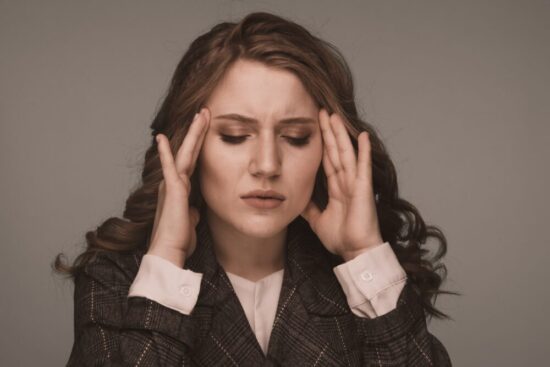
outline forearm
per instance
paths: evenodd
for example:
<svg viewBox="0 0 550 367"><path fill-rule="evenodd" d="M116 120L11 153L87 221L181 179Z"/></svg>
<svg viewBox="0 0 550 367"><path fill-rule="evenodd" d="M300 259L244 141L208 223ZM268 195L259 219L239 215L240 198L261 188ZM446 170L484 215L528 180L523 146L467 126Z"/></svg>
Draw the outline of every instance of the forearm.
<svg viewBox="0 0 550 367"><path fill-rule="evenodd" d="M128 297L132 279L128 277L130 266L136 266L137 256L102 254L93 262L87 265L75 280L75 340L67 366L164 366L192 365L188 353L194 341L194 332L190 316L165 306L153 300L139 296Z"/></svg>

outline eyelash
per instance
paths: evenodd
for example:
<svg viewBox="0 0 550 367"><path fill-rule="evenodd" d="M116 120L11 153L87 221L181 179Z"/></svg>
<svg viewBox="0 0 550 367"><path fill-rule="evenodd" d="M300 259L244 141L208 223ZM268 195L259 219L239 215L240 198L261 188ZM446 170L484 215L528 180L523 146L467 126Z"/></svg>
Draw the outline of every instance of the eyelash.
<svg viewBox="0 0 550 367"><path fill-rule="evenodd" d="M222 134L220 134L221 139L225 142L231 144L239 144L243 142L244 140L248 135L240 136L233 136ZM285 137L289 142L291 145L296 146L304 146L308 144L309 142L310 135L308 135L302 138L297 138Z"/></svg>

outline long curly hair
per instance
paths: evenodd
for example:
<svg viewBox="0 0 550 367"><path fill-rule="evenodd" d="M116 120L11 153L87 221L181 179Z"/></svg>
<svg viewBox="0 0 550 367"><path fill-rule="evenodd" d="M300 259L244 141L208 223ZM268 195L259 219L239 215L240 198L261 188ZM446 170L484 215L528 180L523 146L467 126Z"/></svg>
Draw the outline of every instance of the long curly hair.
<svg viewBox="0 0 550 367"><path fill-rule="evenodd" d="M294 73L301 81L319 107L324 107L329 114L336 113L343 115L356 155L358 151L357 136L365 130L370 138L373 175L373 188L378 198L377 211L383 241L388 241L416 290L421 296L424 308L429 317L453 319L433 306L439 293L458 294L439 289L447 274L446 266L438 261L447 253L447 241L441 230L434 225L426 225L419 212L411 203L399 197L396 171L387 151L373 126L359 117L354 98L354 86L350 69L341 53L330 43L315 36L303 27L285 18L265 12L255 12L247 15L239 23L227 22L219 23L193 41L177 66L164 99L151 125L152 133L151 145L146 151L141 184L128 196L122 218L110 217L94 230L86 233L87 248L76 257L72 265L67 264L63 253L58 254L51 265L54 271L72 278L99 252L108 251L129 252L138 248L147 250L154 222L159 184L163 177L155 136L160 132L168 137L173 154L178 150L187 134L192 118L202 107L228 68L238 59L259 61L267 65ZM327 180L321 165L317 174L312 199L322 211L328 203ZM198 187L198 166L191 178L192 187L188 203L201 211L204 203ZM439 247L433 256L428 257L429 250L422 246L430 237L435 238Z"/></svg>

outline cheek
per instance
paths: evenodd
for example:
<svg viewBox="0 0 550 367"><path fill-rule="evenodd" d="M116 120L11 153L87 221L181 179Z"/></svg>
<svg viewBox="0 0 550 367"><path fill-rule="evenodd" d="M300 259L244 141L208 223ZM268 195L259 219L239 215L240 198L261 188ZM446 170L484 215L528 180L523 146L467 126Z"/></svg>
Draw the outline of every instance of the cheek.
<svg viewBox="0 0 550 367"><path fill-rule="evenodd" d="M201 151L201 171L204 170L207 174L212 176L221 175L226 167L226 174L232 164L233 160L231 157L223 147L220 142L217 141L213 135L207 135L204 141Z"/></svg>
<svg viewBox="0 0 550 367"><path fill-rule="evenodd" d="M221 143L214 139L206 139L201 150L199 161L197 164L200 168L199 176L200 180L201 191L203 195L213 200L220 201L234 196L234 189L238 180L238 175L242 170L240 170L242 158L230 153Z"/></svg>
<svg viewBox="0 0 550 367"><path fill-rule="evenodd" d="M288 179L292 181L291 187L294 192L294 197L300 201L308 202L313 191L318 170L319 170L322 158L320 149L314 149L306 154L302 155L299 160L296 160L292 166L292 171L287 176Z"/></svg>
<svg viewBox="0 0 550 367"><path fill-rule="evenodd" d="M201 186L201 191L206 195L216 191L221 185L221 181L224 176L223 168L226 162L222 161L223 157L222 155L218 154L211 144L206 146L206 143L201 152L198 164L200 168L200 172L199 174Z"/></svg>
<svg viewBox="0 0 550 367"><path fill-rule="evenodd" d="M237 148L240 146L232 146L225 143L214 133L212 133L206 136L203 146L201 150L201 154L206 164L204 165L216 169L224 168L227 170L234 168L240 164L245 157L245 150Z"/></svg>
<svg viewBox="0 0 550 367"><path fill-rule="evenodd" d="M307 151L305 155L304 155L306 162L302 162L304 166L301 168L313 182L315 179L315 177L321 165L323 156L323 142L319 139L315 139L312 143L311 148Z"/></svg>

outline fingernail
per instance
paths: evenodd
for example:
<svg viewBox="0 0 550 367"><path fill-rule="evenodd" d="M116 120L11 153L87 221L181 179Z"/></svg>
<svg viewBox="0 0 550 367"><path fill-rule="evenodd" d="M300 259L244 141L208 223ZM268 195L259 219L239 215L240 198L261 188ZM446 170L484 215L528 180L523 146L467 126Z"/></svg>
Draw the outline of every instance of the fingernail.
<svg viewBox="0 0 550 367"><path fill-rule="evenodd" d="M198 118L199 114L200 113L196 113L193 119L194 122L197 118Z"/></svg>

